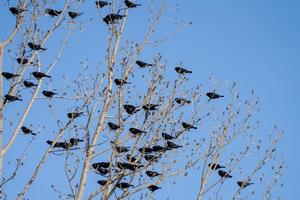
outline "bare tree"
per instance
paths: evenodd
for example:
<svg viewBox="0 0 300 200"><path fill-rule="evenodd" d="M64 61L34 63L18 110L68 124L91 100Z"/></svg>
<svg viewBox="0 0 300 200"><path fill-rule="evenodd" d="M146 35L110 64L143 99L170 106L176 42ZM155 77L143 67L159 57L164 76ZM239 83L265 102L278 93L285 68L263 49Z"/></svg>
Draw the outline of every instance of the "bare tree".
<svg viewBox="0 0 300 200"><path fill-rule="evenodd" d="M197 199L210 198L221 199L226 191L222 190L227 180L239 174L244 178L235 180L236 190L228 194L234 199L244 199L257 193L244 193L243 189L255 182L267 170L273 171L266 178L260 179L263 186L262 198L269 199L283 172L283 159L276 154L276 145L283 134L276 126L267 134L258 135L260 124L256 118L258 99L253 91L247 101L241 99L235 83L229 84L209 77L210 87L189 78L191 71L180 62L176 67L169 66L167 61L159 52L150 60L142 60L144 47L154 48L170 38L180 30L191 23L183 21L176 21L175 30L165 37L156 40L152 39L158 24L166 10L175 10L171 2L164 0L159 2L149 1L148 6L126 1L96 1L94 6L99 15L81 24L80 18L86 16L85 9L91 2L68 0L63 2L30 0L20 0L16 2L7 1L3 4L16 20L13 30L0 45L0 65L1 69L0 88L1 103L0 118L0 154L1 194L3 198L12 198L23 199L34 184L49 186L60 199L106 199L153 198L152 193L163 186L167 181L176 176L188 176L190 170L199 170L199 189ZM94 58L89 58L77 64L81 67L78 71L70 69L62 77L58 77L59 72L53 73L54 70L63 70L60 65L73 34L79 34L94 21L106 28L108 38L105 50ZM150 15L143 20L148 24L144 34L137 42L124 39L128 17L134 8L143 10ZM39 180L39 176L44 170L57 177L57 183L49 183L46 178ZM2 58L18 63L16 68L2 70ZM21 181L23 186L14 194L8 193L6 189ZM61 171L56 171L48 164L50 159L56 159L55 164L61 166ZM92 59L97 60L98 66L94 67L88 63ZM31 140L18 141L24 135ZM221 164L222 158L227 158L227 162ZM89 44L89 46L96 46L104 44ZM7 79L2 87L3 78ZM77 53L84 50L83 46ZM29 125L28 121L36 122ZM39 153L31 155L32 151ZM59 183L64 183L62 189Z"/></svg>

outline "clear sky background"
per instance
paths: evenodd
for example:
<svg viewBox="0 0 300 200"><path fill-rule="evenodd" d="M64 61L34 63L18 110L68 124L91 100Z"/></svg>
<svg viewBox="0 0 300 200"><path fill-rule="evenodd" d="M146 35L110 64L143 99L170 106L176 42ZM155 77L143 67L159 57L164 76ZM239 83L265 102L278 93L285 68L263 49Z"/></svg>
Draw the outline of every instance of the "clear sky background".
<svg viewBox="0 0 300 200"><path fill-rule="evenodd" d="M287 167L283 179L284 187L281 192L284 199L297 199L299 195L299 168L300 162L298 157L300 136L299 137L300 96L298 88L300 84L299 72L300 62L300 0L246 0L242 1L234 0L225 1L219 0L175 0L179 5L179 11L174 13L171 9L164 15L153 38L160 38L169 34L172 29L169 22L170 18L184 19L193 23L157 48L147 47L141 57L147 60L160 53L167 59L171 69L181 62L195 73L190 78L198 82L206 82L211 75L223 81L236 81L242 94L248 94L253 89L260 98L260 111L259 118L265 129L269 131L275 123L286 133L280 145L280 149L286 158ZM95 57L106 48L105 43L107 36L106 25L98 20L98 14L93 1L84 3L78 10L86 13L78 19L78 23L83 23L84 30L71 35L70 41L65 51L65 55L57 68L53 71L52 76L60 76L67 73L74 73L70 68L76 68L83 59ZM132 10L128 17L128 25L125 30L127 39L140 38L144 30L145 7L140 9ZM180 185L181 189L175 185L177 192L170 195L170 199L183 199L187 195L191 195L189 199L194 199L197 190L198 179L185 179ZM14 18L9 12L4 3L0 3L0 36L2 40L9 29L13 26ZM43 61L46 65L52 61L47 62L47 57L51 58L51 48L56 46L54 41L61 39L65 30L61 30L47 42L46 47L50 49ZM164 193L171 192L173 186L169 186L165 191L155 194L157 199L164 199ZM4 65L10 66L16 64L12 57L8 58L4 57ZM32 199L38 199L39 195L35 189L35 193L30 193ZM100 60L91 60L89 64L97 64ZM15 188L11 188L11 193L20 191ZM45 25L50 18L45 17ZM143 1L136 1L143 4L147 4ZM43 121L35 117L35 121ZM41 105L37 104L36 110ZM53 8L60 8L58 5ZM43 148L48 147L42 144ZM98 44L103 44L100 48ZM4 69L9 70L9 66ZM88 20L94 17L92 21ZM50 162L56 162L50 159Z"/></svg>

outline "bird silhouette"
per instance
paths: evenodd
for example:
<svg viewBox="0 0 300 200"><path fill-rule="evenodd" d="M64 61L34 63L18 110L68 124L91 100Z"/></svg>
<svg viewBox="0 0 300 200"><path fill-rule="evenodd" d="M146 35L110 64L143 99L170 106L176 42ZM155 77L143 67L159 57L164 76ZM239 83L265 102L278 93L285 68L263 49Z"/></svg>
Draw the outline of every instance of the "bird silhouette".
<svg viewBox="0 0 300 200"><path fill-rule="evenodd" d="M188 123L184 122L182 122L182 124L183 128L188 129L196 129L198 128Z"/></svg>
<svg viewBox="0 0 300 200"><path fill-rule="evenodd" d="M111 122L108 122L107 124L110 129L112 130L116 130L120 128L120 126Z"/></svg>
<svg viewBox="0 0 300 200"><path fill-rule="evenodd" d="M72 20L85 13L80 13L69 11L68 14L71 18Z"/></svg>
<svg viewBox="0 0 300 200"><path fill-rule="evenodd" d="M23 12L28 10L18 8L16 7L10 7L9 9L12 14L16 16L18 16Z"/></svg>
<svg viewBox="0 0 300 200"><path fill-rule="evenodd" d="M99 173L99 174L104 176L105 175L106 175L111 171L105 168L97 168L97 173Z"/></svg>
<svg viewBox="0 0 300 200"><path fill-rule="evenodd" d="M66 142L56 142L54 143L53 141L49 140L45 141L50 145L53 145L53 148L59 148L68 149L69 147L69 143L65 141Z"/></svg>
<svg viewBox="0 0 300 200"><path fill-rule="evenodd" d="M125 0L124 2L127 7L130 8L134 8L138 6L141 6L141 4L136 4L128 0Z"/></svg>
<svg viewBox="0 0 300 200"><path fill-rule="evenodd" d="M192 73L192 71L185 69L181 67L175 67L175 71L179 74Z"/></svg>
<svg viewBox="0 0 300 200"><path fill-rule="evenodd" d="M207 92L206 94L209 98L208 102L212 99L217 99L225 96L218 94L214 92Z"/></svg>
<svg viewBox="0 0 300 200"><path fill-rule="evenodd" d="M116 22L124 17L125 17L125 15L121 15L112 13L110 14L108 14L105 18L104 16L103 20L107 25L109 24L113 24L116 23Z"/></svg>
<svg viewBox="0 0 300 200"><path fill-rule="evenodd" d="M75 146L79 144L79 142L84 142L84 140L77 138L70 138L69 143L70 147L71 147Z"/></svg>
<svg viewBox="0 0 300 200"><path fill-rule="evenodd" d="M237 181L238 186L241 186L239 187L244 188L252 184L253 184L255 183L251 183L246 181Z"/></svg>
<svg viewBox="0 0 300 200"><path fill-rule="evenodd" d="M26 88L29 88L38 86L39 85L35 84L32 82L24 80L23 83Z"/></svg>
<svg viewBox="0 0 300 200"><path fill-rule="evenodd" d="M116 183L116 187L121 188L119 189L124 189L128 188L132 186L135 186L125 182L118 182L120 183Z"/></svg>
<svg viewBox="0 0 300 200"><path fill-rule="evenodd" d="M123 107L127 113L131 115L139 111L141 109L136 109L138 108L134 106L129 104L124 104Z"/></svg>
<svg viewBox="0 0 300 200"><path fill-rule="evenodd" d="M163 139L167 140L171 140L175 139L175 137L170 135L166 133L162 133L161 136L162 134Z"/></svg>
<svg viewBox="0 0 300 200"><path fill-rule="evenodd" d="M24 58L18 58L16 59L19 64L24 65L28 63L29 62L28 59Z"/></svg>
<svg viewBox="0 0 300 200"><path fill-rule="evenodd" d="M103 8L105 6L110 5L112 4L106 1L96 1L95 3L98 9L99 8Z"/></svg>
<svg viewBox="0 0 300 200"><path fill-rule="evenodd" d="M134 157L132 157L129 153L128 155L127 153L126 158L128 161L133 163L137 161L138 160Z"/></svg>
<svg viewBox="0 0 300 200"><path fill-rule="evenodd" d="M140 60L137 60L136 63L138 66L142 68L150 66L154 66L154 64L150 64Z"/></svg>
<svg viewBox="0 0 300 200"><path fill-rule="evenodd" d="M162 174L159 173L154 171L148 171L144 172L147 173L145 174L151 178L162 175Z"/></svg>
<svg viewBox="0 0 300 200"><path fill-rule="evenodd" d="M121 162L117 162L117 167L121 169L127 169L133 171L134 171L139 168L143 167L143 165L129 163Z"/></svg>
<svg viewBox="0 0 300 200"><path fill-rule="evenodd" d="M45 11L49 16L54 17L59 15L63 12L61 11L60 11L52 9L46 9Z"/></svg>
<svg viewBox="0 0 300 200"><path fill-rule="evenodd" d="M6 104L7 100L8 102L19 101L24 101L22 99L16 96L11 95L7 94L5 95L4 96L4 100L3 104Z"/></svg>
<svg viewBox="0 0 300 200"><path fill-rule="evenodd" d="M96 169L97 170L100 168L109 168L110 164L109 162L96 162L98 163L94 163L92 164L92 168Z"/></svg>
<svg viewBox="0 0 300 200"><path fill-rule="evenodd" d="M158 162L156 161L158 161L160 157L155 155L145 154L144 156L145 160L150 161Z"/></svg>
<svg viewBox="0 0 300 200"><path fill-rule="evenodd" d="M114 83L118 86L123 86L125 84L130 84L130 82L125 81L127 80L119 79L114 79Z"/></svg>
<svg viewBox="0 0 300 200"><path fill-rule="evenodd" d="M46 97L51 98L55 95L58 94L52 91L48 91L44 90L43 92L42 90L42 94Z"/></svg>
<svg viewBox="0 0 300 200"><path fill-rule="evenodd" d="M2 72L2 76L6 78L8 80L19 76L19 75L8 72Z"/></svg>
<svg viewBox="0 0 300 200"><path fill-rule="evenodd" d="M218 170L218 173L220 177L228 178L232 178L232 177L229 173L222 170Z"/></svg>
<svg viewBox="0 0 300 200"><path fill-rule="evenodd" d="M36 135L36 133L35 133L30 129L24 126L22 126L21 129L24 134L28 135L29 134Z"/></svg>
<svg viewBox="0 0 300 200"><path fill-rule="evenodd" d="M130 151L130 149L131 148L127 147L116 145L114 141L111 141L111 143L114 147L118 153L122 153Z"/></svg>
<svg viewBox="0 0 300 200"><path fill-rule="evenodd" d="M96 182L102 186L107 185L105 184L109 181L105 180L99 180Z"/></svg>
<svg viewBox="0 0 300 200"><path fill-rule="evenodd" d="M208 166L210 169L215 170L223 168L227 168L224 166L219 165L221 164L213 163L209 163Z"/></svg>
<svg viewBox="0 0 300 200"><path fill-rule="evenodd" d="M71 119L74 119L81 116L83 113L84 112L69 112L68 114L67 112L67 117Z"/></svg>
<svg viewBox="0 0 300 200"><path fill-rule="evenodd" d="M175 98L175 102L178 104L184 105L185 104L189 104L192 102L183 98Z"/></svg>
<svg viewBox="0 0 300 200"><path fill-rule="evenodd" d="M149 111L157 110L156 106L157 107L161 105L158 104L146 104L142 106L143 109Z"/></svg>
<svg viewBox="0 0 300 200"><path fill-rule="evenodd" d="M46 48L42 48L40 44L32 43L34 42L29 42L28 45L30 49L35 50L46 50Z"/></svg>
<svg viewBox="0 0 300 200"><path fill-rule="evenodd" d="M44 77L48 78L51 78L51 76L47 75L46 74L41 72L35 71L36 72L32 72L32 75L37 79L46 78Z"/></svg>
<svg viewBox="0 0 300 200"><path fill-rule="evenodd" d="M155 185L151 185L147 187L151 192L153 192L159 189L160 189L162 188Z"/></svg>
<svg viewBox="0 0 300 200"><path fill-rule="evenodd" d="M155 145L152 147L152 151L155 152L163 152L167 149L166 148L159 145Z"/></svg>
<svg viewBox="0 0 300 200"><path fill-rule="evenodd" d="M129 130L132 134L136 135L144 133L148 133L147 132L136 128L130 128Z"/></svg>
<svg viewBox="0 0 300 200"><path fill-rule="evenodd" d="M178 145L170 141L167 141L167 149L169 150L179 148L184 146Z"/></svg>
<svg viewBox="0 0 300 200"><path fill-rule="evenodd" d="M152 153L153 149L149 147L142 147L144 148L139 148L138 150L139 152L144 154L151 153Z"/></svg>

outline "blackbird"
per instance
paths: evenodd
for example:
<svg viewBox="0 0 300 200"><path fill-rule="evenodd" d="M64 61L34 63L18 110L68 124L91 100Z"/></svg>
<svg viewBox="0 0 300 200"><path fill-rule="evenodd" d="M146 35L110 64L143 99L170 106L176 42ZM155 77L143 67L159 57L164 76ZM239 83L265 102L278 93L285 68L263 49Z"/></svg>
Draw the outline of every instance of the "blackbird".
<svg viewBox="0 0 300 200"><path fill-rule="evenodd" d="M68 14L71 18L72 20L83 14L84 13L78 13L70 11L69 10Z"/></svg>
<svg viewBox="0 0 300 200"><path fill-rule="evenodd" d="M145 148L140 148L137 150L141 153L148 154L146 153L150 153L154 150L152 148L148 147L143 147Z"/></svg>
<svg viewBox="0 0 300 200"><path fill-rule="evenodd" d="M119 79L114 79L114 83L118 86L123 86L125 84L130 84L130 82L125 81L127 80Z"/></svg>
<svg viewBox="0 0 300 200"><path fill-rule="evenodd" d="M132 186L135 186L125 182L120 182L116 184L116 188L117 187L121 189L124 189L128 188Z"/></svg>
<svg viewBox="0 0 300 200"><path fill-rule="evenodd" d="M186 129L196 129L198 128L188 123L184 122L182 122L182 126Z"/></svg>
<svg viewBox="0 0 300 200"><path fill-rule="evenodd" d="M107 168L111 165L110 164L109 162L100 162L96 163L94 163L93 162L92 167L97 170L100 168Z"/></svg>
<svg viewBox="0 0 300 200"><path fill-rule="evenodd" d="M32 72L32 74L36 79L40 79L45 77L50 78L52 77L48 75L47 75L44 73L36 71L37 72Z"/></svg>
<svg viewBox="0 0 300 200"><path fill-rule="evenodd" d="M159 189L160 189L162 188L155 185L151 185L147 187L151 192L153 192Z"/></svg>
<svg viewBox="0 0 300 200"><path fill-rule="evenodd" d="M175 101L176 103L184 105L185 104L189 104L192 102L183 98L175 98Z"/></svg>
<svg viewBox="0 0 300 200"><path fill-rule="evenodd" d="M11 102L16 101L24 101L22 99L16 96L6 94L5 96L4 94L4 105L6 102L7 101Z"/></svg>
<svg viewBox="0 0 300 200"><path fill-rule="evenodd" d="M150 64L142 61L141 60L137 60L136 63L136 64L142 68L150 66L154 66L154 64Z"/></svg>
<svg viewBox="0 0 300 200"><path fill-rule="evenodd" d="M28 10L18 8L16 7L10 7L9 9L12 14L16 16L20 15L22 12L26 11Z"/></svg>
<svg viewBox="0 0 300 200"><path fill-rule="evenodd" d="M108 180L99 180L96 182L102 186L106 185L107 181Z"/></svg>
<svg viewBox="0 0 300 200"><path fill-rule="evenodd" d="M57 142L53 144L53 141L49 140L45 141L50 145L53 145L53 148L59 148L68 149L69 147L69 143L67 142Z"/></svg>
<svg viewBox="0 0 300 200"><path fill-rule="evenodd" d="M154 171L146 171L146 175L152 178L158 176L163 175L159 173Z"/></svg>
<svg viewBox="0 0 300 200"><path fill-rule="evenodd" d="M148 132L138 129L134 128L130 128L129 130L132 134L136 135L139 134L146 133Z"/></svg>
<svg viewBox="0 0 300 200"><path fill-rule="evenodd" d="M138 108L134 106L129 104L125 104L124 106L123 104L123 107L128 114L133 114L139 111L141 109L136 109Z"/></svg>
<svg viewBox="0 0 300 200"><path fill-rule="evenodd" d="M39 85L35 84L32 82L24 80L23 83L26 88L29 88L38 86Z"/></svg>
<svg viewBox="0 0 300 200"><path fill-rule="evenodd" d="M215 170L223 168L227 168L224 166L219 165L221 164L213 163L209 163L208 166L210 169Z"/></svg>
<svg viewBox="0 0 300 200"><path fill-rule="evenodd" d="M238 186L241 186L239 187L244 188L252 184L253 184L255 183L250 183L246 181L237 181Z"/></svg>
<svg viewBox="0 0 300 200"><path fill-rule="evenodd" d="M6 78L8 80L19 76L19 75L8 72L2 72L2 76Z"/></svg>
<svg viewBox="0 0 300 200"><path fill-rule="evenodd" d="M152 148L152 151L155 152L162 152L166 150L166 148L158 145L154 145Z"/></svg>
<svg viewBox="0 0 300 200"><path fill-rule="evenodd" d="M233 177L229 174L229 173L222 170L218 170L218 173L220 177L231 178Z"/></svg>
<svg viewBox="0 0 300 200"><path fill-rule="evenodd" d="M61 11L60 11L52 9L46 9L46 12L49 16L54 17L59 15L63 12Z"/></svg>
<svg viewBox="0 0 300 200"><path fill-rule="evenodd" d="M71 119L74 119L81 116L83 113L84 112L69 112L68 114L67 112L67 117Z"/></svg>
<svg viewBox="0 0 300 200"><path fill-rule="evenodd" d="M161 134L164 139L167 140L171 140L175 139L175 137L170 135L166 133L163 133Z"/></svg>
<svg viewBox="0 0 300 200"><path fill-rule="evenodd" d="M42 94L46 97L51 98L55 95L58 94L52 91L48 91L44 90L43 92L42 90Z"/></svg>
<svg viewBox="0 0 300 200"><path fill-rule="evenodd" d="M130 8L134 8L138 6L141 6L141 4L136 4L128 0L125 0L124 2L127 7Z"/></svg>
<svg viewBox="0 0 300 200"><path fill-rule="evenodd" d="M16 59L19 64L24 65L28 63L29 62L28 59L24 58L18 58Z"/></svg>
<svg viewBox="0 0 300 200"><path fill-rule="evenodd" d="M103 20L107 25L109 24L113 24L117 22L116 21L121 19L127 15L121 15L112 13L110 14L108 14L105 18L104 16Z"/></svg>
<svg viewBox="0 0 300 200"><path fill-rule="evenodd" d="M157 160L161 157L158 156L146 154L147 155L144 155L145 160L150 161L155 161L153 162L159 161Z"/></svg>
<svg viewBox="0 0 300 200"><path fill-rule="evenodd" d="M132 156L129 154L128 155L127 153L126 158L129 162L134 162L138 160L134 157L130 157Z"/></svg>
<svg viewBox="0 0 300 200"><path fill-rule="evenodd" d="M70 138L69 142L70 146L71 147L77 145L78 145L79 142L84 142L84 140L76 138Z"/></svg>
<svg viewBox="0 0 300 200"><path fill-rule="evenodd" d="M176 66L175 71L179 74L192 73L192 71L179 67L177 67Z"/></svg>
<svg viewBox="0 0 300 200"><path fill-rule="evenodd" d="M161 105L155 104L146 104L142 106L143 109L149 111L157 110L156 106L157 107Z"/></svg>
<svg viewBox="0 0 300 200"><path fill-rule="evenodd" d="M214 92L207 92L206 94L209 98L208 102L212 99L217 99L225 96L221 95L220 95Z"/></svg>
<svg viewBox="0 0 300 200"><path fill-rule="evenodd" d="M21 129L23 133L28 135L29 134L35 135L37 134L33 133L34 132L30 129L24 126L22 126Z"/></svg>
<svg viewBox="0 0 300 200"><path fill-rule="evenodd" d="M169 150L182 147L184 146L178 145L170 141L167 141L167 149Z"/></svg>
<svg viewBox="0 0 300 200"><path fill-rule="evenodd" d="M95 3L97 7L97 8L101 8L108 5L110 5L112 4L106 1L96 1Z"/></svg>
<svg viewBox="0 0 300 200"><path fill-rule="evenodd" d="M30 42L29 41L28 45L30 49L35 50L47 50L44 48L42 48L40 44L37 44Z"/></svg>
<svg viewBox="0 0 300 200"><path fill-rule="evenodd" d="M108 122L107 124L110 129L112 130L116 130L120 128L120 126L111 122Z"/></svg>

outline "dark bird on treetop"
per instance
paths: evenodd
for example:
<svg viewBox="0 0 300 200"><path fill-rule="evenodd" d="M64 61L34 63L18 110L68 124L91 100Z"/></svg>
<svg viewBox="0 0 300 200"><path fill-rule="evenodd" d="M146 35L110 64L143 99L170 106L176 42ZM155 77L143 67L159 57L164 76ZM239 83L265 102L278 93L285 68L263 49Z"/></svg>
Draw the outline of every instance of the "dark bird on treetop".
<svg viewBox="0 0 300 200"><path fill-rule="evenodd" d="M182 122L182 126L186 129L196 129L198 128L188 123L184 122Z"/></svg>
<svg viewBox="0 0 300 200"><path fill-rule="evenodd" d="M143 109L149 111L157 110L156 106L157 107L161 105L155 104L146 104L142 106Z"/></svg>
<svg viewBox="0 0 300 200"><path fill-rule="evenodd" d="M62 12L63 11L60 11L52 9L46 9L46 11L45 9L46 13L52 17L60 15Z"/></svg>
<svg viewBox="0 0 300 200"><path fill-rule="evenodd" d="M108 180L99 180L96 182L102 186L106 185L107 181Z"/></svg>
<svg viewBox="0 0 300 200"><path fill-rule="evenodd" d="M192 73L192 71L185 69L181 67L175 67L175 71L180 74L191 73Z"/></svg>
<svg viewBox="0 0 300 200"><path fill-rule="evenodd" d="M146 133L148 132L138 129L134 128L130 128L129 130L132 134L136 135L139 134Z"/></svg>
<svg viewBox="0 0 300 200"><path fill-rule="evenodd" d="M229 173L222 170L218 170L218 173L220 177L231 178L233 177L229 174Z"/></svg>
<svg viewBox="0 0 300 200"><path fill-rule="evenodd" d="M7 72L2 72L2 76L4 77L8 80L19 76L19 75Z"/></svg>
<svg viewBox="0 0 300 200"><path fill-rule="evenodd" d="M167 140L171 140L175 139L175 137L170 135L166 133L163 133L161 134L164 139Z"/></svg>
<svg viewBox="0 0 300 200"><path fill-rule="evenodd" d="M108 122L107 125L108 125L110 129L115 130L119 129L120 127L120 126L111 122Z"/></svg>
<svg viewBox="0 0 300 200"><path fill-rule="evenodd" d="M146 171L146 175L152 178L158 176L163 175L159 173L154 171Z"/></svg>
<svg viewBox="0 0 300 200"><path fill-rule="evenodd" d="M113 24L117 22L115 21L122 19L124 16L125 18L125 15L121 15L112 13L110 14L108 14L105 18L104 16L103 21L107 24Z"/></svg>
<svg viewBox="0 0 300 200"><path fill-rule="evenodd" d="M40 44L37 44L30 42L29 41L28 45L30 49L35 50L47 50L44 48L42 48Z"/></svg>
<svg viewBox="0 0 300 200"><path fill-rule="evenodd" d="M24 58L18 58L16 59L19 64L24 65L28 63L28 59Z"/></svg>
<svg viewBox="0 0 300 200"><path fill-rule="evenodd" d="M138 6L141 6L141 4L136 4L128 0L125 0L124 2L127 7L130 8L134 8Z"/></svg>
<svg viewBox="0 0 300 200"><path fill-rule="evenodd" d="M35 84L32 82L24 80L23 83L26 88L29 88L38 86L39 85Z"/></svg>
<svg viewBox="0 0 300 200"><path fill-rule="evenodd" d="M244 188L252 184L253 184L255 183L250 183L246 181L237 181L238 186L241 186L239 187Z"/></svg>
<svg viewBox="0 0 300 200"><path fill-rule="evenodd" d="M15 15L16 16L17 16L23 12L27 10L23 9L22 9L15 7L10 7L9 9L11 13Z"/></svg>
<svg viewBox="0 0 300 200"><path fill-rule="evenodd" d="M40 79L45 77L50 78L52 77L48 75L47 75L44 73L36 71L37 72L32 72L32 74L35 78Z"/></svg>
<svg viewBox="0 0 300 200"><path fill-rule="evenodd" d="M101 8L108 5L110 5L112 4L106 1L96 1L95 3L97 7L97 8Z"/></svg>
<svg viewBox="0 0 300 200"><path fill-rule="evenodd" d="M136 64L142 68L150 66L154 66L154 64L151 64L138 60L137 59Z"/></svg>
<svg viewBox="0 0 300 200"><path fill-rule="evenodd" d="M213 163L209 163L208 166L210 169L215 170L223 168L227 168L224 166L219 165L221 164Z"/></svg>
<svg viewBox="0 0 300 200"><path fill-rule="evenodd" d="M130 84L130 82L125 81L127 80L119 79L114 79L114 83L118 86L123 86L125 84Z"/></svg>
<svg viewBox="0 0 300 200"><path fill-rule="evenodd" d="M151 185L147 187L151 192L153 192L159 189L160 189L162 188L155 185Z"/></svg>
<svg viewBox="0 0 300 200"><path fill-rule="evenodd" d="M209 92L205 94L209 97L208 103L211 99L217 99L225 96L221 95L220 95L214 92Z"/></svg>
<svg viewBox="0 0 300 200"><path fill-rule="evenodd" d="M69 10L68 15L72 18L70 19L74 19L83 14L84 13L78 13L70 11Z"/></svg>
<svg viewBox="0 0 300 200"><path fill-rule="evenodd" d="M42 90L42 94L46 97L51 98L55 95L58 94L52 91L48 91L44 90L43 92Z"/></svg>
<svg viewBox="0 0 300 200"><path fill-rule="evenodd" d="M175 98L175 102L179 104L187 104L185 103L189 104L192 102L183 98Z"/></svg>
<svg viewBox="0 0 300 200"><path fill-rule="evenodd" d="M16 96L6 94L4 97L4 103L3 104L7 103L5 102L7 101L11 102L16 101L24 101L22 99Z"/></svg>
<svg viewBox="0 0 300 200"><path fill-rule="evenodd" d="M135 186L125 182L118 182L120 183L116 183L116 187L121 188L119 189L124 189L128 188L132 186Z"/></svg>
<svg viewBox="0 0 300 200"><path fill-rule="evenodd" d="M74 119L82 115L84 113L82 112L71 112L67 113L68 118L73 119Z"/></svg>
<svg viewBox="0 0 300 200"><path fill-rule="evenodd" d="M182 147L184 146L178 145L170 141L167 141L167 147L169 150Z"/></svg>
<svg viewBox="0 0 300 200"><path fill-rule="evenodd" d="M23 133L28 135L29 134L35 135L37 134L33 133L34 132L30 129L24 126L22 126L21 129Z"/></svg>
<svg viewBox="0 0 300 200"><path fill-rule="evenodd" d="M137 109L135 106L128 104L124 104L123 107L128 114L133 114L139 111L141 109Z"/></svg>

